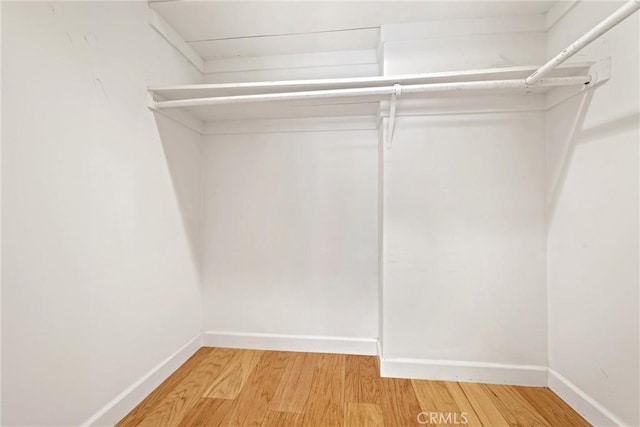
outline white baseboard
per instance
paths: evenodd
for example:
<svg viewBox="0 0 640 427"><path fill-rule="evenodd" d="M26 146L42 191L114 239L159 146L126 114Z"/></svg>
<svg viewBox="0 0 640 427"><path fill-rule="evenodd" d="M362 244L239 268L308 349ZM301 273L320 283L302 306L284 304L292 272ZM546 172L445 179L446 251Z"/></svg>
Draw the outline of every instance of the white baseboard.
<svg viewBox="0 0 640 427"><path fill-rule="evenodd" d="M203 347L218 347L284 351L330 353L361 355L377 355L377 339L370 338L339 337L304 335L292 335L211 331L203 332Z"/></svg>
<svg viewBox="0 0 640 427"><path fill-rule="evenodd" d="M160 363L152 369L144 376L127 388L88 419L80 425L84 426L113 426L133 409L168 377L173 373L197 351L202 345L200 333L185 344L176 352Z"/></svg>
<svg viewBox="0 0 640 427"><path fill-rule="evenodd" d="M627 425L594 399L566 378L553 369L548 368L548 387L563 400L590 423L595 426L620 426Z"/></svg>
<svg viewBox="0 0 640 427"><path fill-rule="evenodd" d="M547 370L546 366L524 365L517 365L494 363L437 360L394 358L380 358L381 377L467 382L477 382L495 384L531 386L543 387L547 385Z"/></svg>

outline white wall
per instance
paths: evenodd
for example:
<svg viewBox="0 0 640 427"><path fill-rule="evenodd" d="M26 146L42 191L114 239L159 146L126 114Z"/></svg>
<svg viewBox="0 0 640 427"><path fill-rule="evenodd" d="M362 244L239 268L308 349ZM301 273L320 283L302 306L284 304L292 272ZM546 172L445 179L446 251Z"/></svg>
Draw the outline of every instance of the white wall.
<svg viewBox="0 0 640 427"><path fill-rule="evenodd" d="M334 78L359 77L372 76L378 75L379 67L376 49L368 50L350 50L281 55L251 56L241 56L206 60L204 67L204 80L208 83L242 82L259 81Z"/></svg>
<svg viewBox="0 0 640 427"><path fill-rule="evenodd" d="M384 54L384 75L411 73L420 73L504 67L523 65L535 65L545 58L545 38L544 15L526 15L472 19L446 20L418 23L383 25L381 32Z"/></svg>
<svg viewBox="0 0 640 427"><path fill-rule="evenodd" d="M270 133L210 136L206 138L203 158L205 175L204 182L204 330L230 332L361 338L377 338L377 134L375 130L346 131Z"/></svg>
<svg viewBox="0 0 640 427"><path fill-rule="evenodd" d="M583 96L578 96L548 112L550 166L550 184L560 184L549 188L549 361L551 368L600 405L599 411L570 393L561 394L593 423L639 425L639 359L639 253L638 234L640 109L639 61L640 14L636 14L584 50L572 60L579 61L612 58L612 76L610 81L595 90L591 99L587 99L582 110ZM549 31L548 55L552 56L619 7L621 2L581 2ZM572 136L571 127L580 117L576 131Z"/></svg>
<svg viewBox="0 0 640 427"><path fill-rule="evenodd" d="M545 116L543 111L490 113L480 113L488 104L519 111L523 105L533 107L537 103L515 98L504 98L498 103L487 99L477 104L479 113L437 115L402 117L404 109L400 103L392 149L384 149L383 294L383 357L383 371L390 375L424 376L466 380L521 383L543 383L546 360L545 209ZM512 35L508 19L501 19L501 23L489 25L471 23L457 28L462 34L449 37L402 41L395 37L384 45L384 74L392 74L535 64L544 61L545 36L543 30ZM442 361L471 363L454 371L450 378ZM402 29L395 25L392 32L383 30L383 35L402 34ZM492 34L469 34L470 29L491 30ZM443 46L456 47L450 54L442 54ZM504 364L487 370L487 363ZM523 375L511 365L525 367ZM534 28L543 21L534 16ZM435 113L432 107L424 112Z"/></svg>
<svg viewBox="0 0 640 427"><path fill-rule="evenodd" d="M2 369L2 425L79 425L194 336L202 328L197 257L197 225L193 224L199 195L199 137L163 117L156 120L146 106L148 84L193 83L201 76L147 24L146 2L16 3L2 4L2 123L2 231Z"/></svg>
<svg viewBox="0 0 640 427"><path fill-rule="evenodd" d="M460 116L456 115L402 118L398 120L392 149L384 151L384 350L386 358L411 358L544 365L546 361L546 332L544 206L544 113L534 112Z"/></svg>

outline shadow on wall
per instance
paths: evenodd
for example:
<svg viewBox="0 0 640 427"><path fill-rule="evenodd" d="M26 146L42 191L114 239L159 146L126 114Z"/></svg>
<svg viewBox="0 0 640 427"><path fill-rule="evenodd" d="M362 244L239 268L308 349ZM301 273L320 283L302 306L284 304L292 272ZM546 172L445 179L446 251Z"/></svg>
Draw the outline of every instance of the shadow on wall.
<svg viewBox="0 0 640 427"><path fill-rule="evenodd" d="M201 160L202 145L201 136L193 131L160 114L153 112L155 121L163 147L164 152L175 195L177 200L194 263L199 275L201 275L201 236L200 224L201 190Z"/></svg>
<svg viewBox="0 0 640 427"><path fill-rule="evenodd" d="M548 142L551 146L548 149L550 161L550 173L547 197L547 207L550 219L554 216L556 205L564 183L575 148L576 144L580 137L585 118L595 91L599 84L553 108L565 110L558 113L564 118L556 123L548 123ZM563 117L571 117L570 121Z"/></svg>
<svg viewBox="0 0 640 427"><path fill-rule="evenodd" d="M560 115L566 119L550 124L549 144L556 146L548 147L551 153L550 178L548 192L548 213L553 217L559 196L561 192L577 144L584 144L596 141L601 141L603 137L609 136L616 133L637 129L640 125L640 114L634 113L592 127L588 129L583 129L584 121L595 92L599 86L607 82L602 82L578 96L573 97L555 108L563 109ZM565 118L571 117L570 121Z"/></svg>
<svg viewBox="0 0 640 427"><path fill-rule="evenodd" d="M634 113L619 118L581 131L576 139L577 144L581 144L591 142L613 134L634 130L640 128L640 113Z"/></svg>

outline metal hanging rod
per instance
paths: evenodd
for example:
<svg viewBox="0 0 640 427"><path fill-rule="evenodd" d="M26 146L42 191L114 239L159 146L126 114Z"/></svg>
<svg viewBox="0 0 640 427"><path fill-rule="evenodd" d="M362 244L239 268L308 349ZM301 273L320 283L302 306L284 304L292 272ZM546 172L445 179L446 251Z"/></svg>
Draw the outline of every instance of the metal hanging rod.
<svg viewBox="0 0 640 427"><path fill-rule="evenodd" d="M527 84L525 79L479 81L469 82L441 83L406 85L395 84L390 86L308 91L262 94L227 96L176 100L158 101L155 105L159 109L167 108L192 107L227 104L315 99L360 96L380 96L396 94L399 89L403 95L408 94L491 89L530 89L541 86L561 86L590 84L591 76L573 76L542 79L534 85Z"/></svg>
<svg viewBox="0 0 640 427"><path fill-rule="evenodd" d="M536 84L546 75L586 46L611 29L640 9L640 0L630 0L624 5L569 46L530 75L526 80L527 84Z"/></svg>

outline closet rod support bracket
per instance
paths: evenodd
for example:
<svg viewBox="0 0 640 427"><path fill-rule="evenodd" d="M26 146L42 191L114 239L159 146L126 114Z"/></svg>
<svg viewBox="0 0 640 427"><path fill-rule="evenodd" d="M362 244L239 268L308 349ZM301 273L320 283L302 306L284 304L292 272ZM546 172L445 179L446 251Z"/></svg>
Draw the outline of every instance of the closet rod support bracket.
<svg viewBox="0 0 640 427"><path fill-rule="evenodd" d="M596 85L605 81L609 80L611 76L611 58L606 58L595 63L590 67L588 72L591 79L589 83L584 86L585 89Z"/></svg>
<svg viewBox="0 0 640 427"><path fill-rule="evenodd" d="M386 144L387 149L391 149L393 140L393 136L395 127L395 122L397 102L397 97L402 94L402 86L397 83L393 85L394 90L391 96L390 105L389 119L387 128L385 146Z"/></svg>

